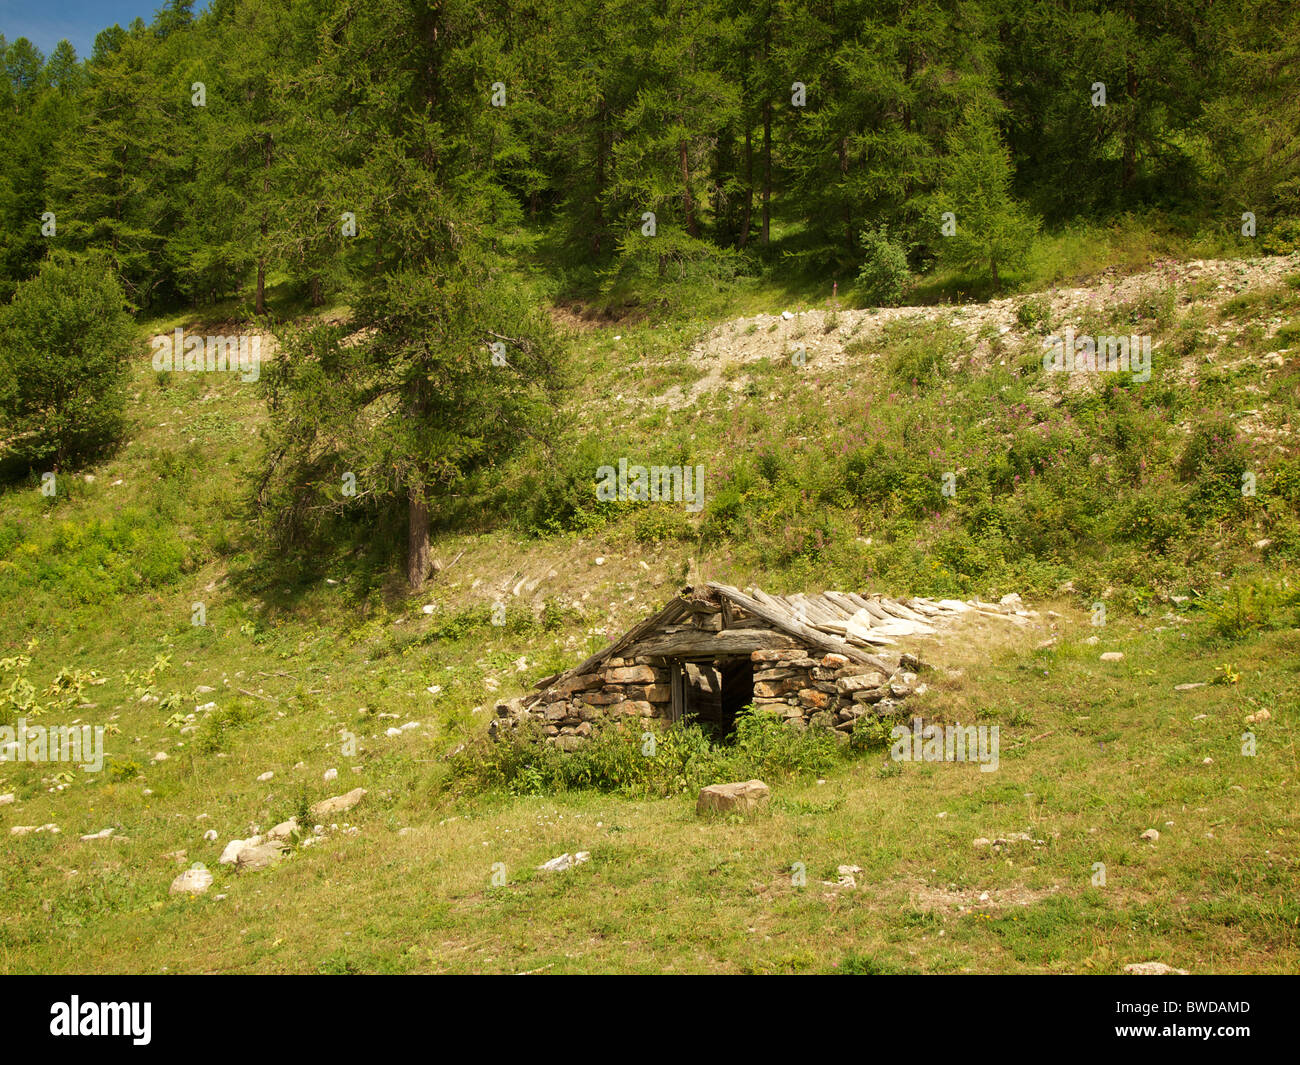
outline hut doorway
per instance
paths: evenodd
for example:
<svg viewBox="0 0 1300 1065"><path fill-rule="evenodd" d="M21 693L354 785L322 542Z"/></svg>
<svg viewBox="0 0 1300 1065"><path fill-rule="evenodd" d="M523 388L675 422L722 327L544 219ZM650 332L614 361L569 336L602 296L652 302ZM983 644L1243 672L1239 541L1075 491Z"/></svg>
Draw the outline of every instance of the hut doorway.
<svg viewBox="0 0 1300 1065"><path fill-rule="evenodd" d="M675 664L673 681L675 710L680 705L680 714L674 714L674 718L697 724L717 743L734 737L738 713L753 700L753 665L748 656Z"/></svg>

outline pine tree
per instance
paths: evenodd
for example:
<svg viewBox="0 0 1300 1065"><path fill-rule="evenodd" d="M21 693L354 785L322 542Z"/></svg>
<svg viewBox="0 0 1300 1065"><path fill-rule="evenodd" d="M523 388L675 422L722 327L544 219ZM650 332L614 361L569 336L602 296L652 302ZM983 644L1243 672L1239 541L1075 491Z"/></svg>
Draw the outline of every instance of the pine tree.
<svg viewBox="0 0 1300 1065"><path fill-rule="evenodd" d="M951 213L956 231L938 238L941 260L969 269L987 268L994 286L1000 285L1002 270L1021 267L1037 228L1037 223L1011 195L1012 173L1008 149L1001 142L992 110L985 104L973 105L947 140L947 153L942 162L939 189L934 199L936 212ZM941 226L937 216L933 224Z"/></svg>

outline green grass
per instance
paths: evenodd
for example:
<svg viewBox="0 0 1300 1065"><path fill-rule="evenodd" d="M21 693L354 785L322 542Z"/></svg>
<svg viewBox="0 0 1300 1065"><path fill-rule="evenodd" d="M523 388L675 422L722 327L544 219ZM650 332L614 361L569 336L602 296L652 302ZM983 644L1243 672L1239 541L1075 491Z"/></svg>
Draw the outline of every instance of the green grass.
<svg viewBox="0 0 1300 1065"><path fill-rule="evenodd" d="M687 354L710 323L698 306L663 321L605 325L577 336L568 434L547 450L527 451L449 507L433 548L446 567L420 597L407 595L398 577L397 537L355 536L313 548L306 565L262 555L243 506L258 468L262 408L254 390L229 376L155 376L142 342L127 442L93 467L63 475L52 502L29 480L0 493L0 724L39 704L41 724L107 723L106 771L55 780L63 765L0 764L0 836L0 972L327 971L1115 972L1128 961L1159 960L1198 972L1285 972L1300 965L1300 914L1293 899L1300 665L1295 566L1300 546L1300 461L1295 440L1300 363L1260 364L1300 308L1300 290L1286 282L1193 307L1158 284L1130 303L1102 306L1095 323L1133 323L1176 352L1142 389L1107 381L1065 391L1036 369L1043 308L1031 305L1008 336L984 335L993 356L979 355L960 317L859 332L857 353L835 370L771 360L741 365L684 411L646 403L645 396L704 378ZM1043 615L1032 629L942 646L917 711L938 719L999 725L1002 768L891 763L875 750L727 749L615 779L631 752L613 745L564 771L539 759L528 772L495 772L480 757L492 704L577 661L659 605L687 579L691 558L707 577L780 591L821 586L981 598L1019 590ZM237 876L215 862L224 844L358 785L369 794L326 840L264 873ZM618 459L706 464L708 502L702 514L590 501L595 464ZM696 821L693 790L708 774L768 774L774 802L754 820ZM216 885L197 900L168 896L170 880L195 860L215 871ZM590 850L592 861L560 876L534 867L564 851ZM1253 758L1241 755L1245 716L1267 709ZM1043 841L994 852L971 842L1018 832ZM861 867L856 890L826 886L842 863ZM9 826L52 823L62 832L9 838ZM1107 602L1106 629L1088 623L1096 600ZM1258 494L1241 496L1240 473L1256 474ZM946 471L956 471L957 496L939 491ZM108 826L125 839L78 841Z"/></svg>

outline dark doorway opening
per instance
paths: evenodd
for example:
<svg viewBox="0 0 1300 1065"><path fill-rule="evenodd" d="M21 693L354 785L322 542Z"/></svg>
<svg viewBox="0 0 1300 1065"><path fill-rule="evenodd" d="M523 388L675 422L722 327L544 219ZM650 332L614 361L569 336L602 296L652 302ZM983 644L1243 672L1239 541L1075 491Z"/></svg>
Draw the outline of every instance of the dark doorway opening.
<svg viewBox="0 0 1300 1065"><path fill-rule="evenodd" d="M687 662L682 664L683 718L698 725L717 743L734 737L738 713L753 701L753 666L751 661L747 657L704 662Z"/></svg>

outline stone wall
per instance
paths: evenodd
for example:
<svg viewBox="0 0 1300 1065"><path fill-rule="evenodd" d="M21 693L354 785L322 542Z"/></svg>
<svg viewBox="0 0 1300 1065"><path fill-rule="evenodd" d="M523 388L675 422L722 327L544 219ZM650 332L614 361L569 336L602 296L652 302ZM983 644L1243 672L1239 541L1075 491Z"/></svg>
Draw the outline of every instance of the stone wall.
<svg viewBox="0 0 1300 1065"><path fill-rule="evenodd" d="M847 737L858 718L869 713L883 717L895 714L902 699L916 690L917 661L907 654L888 676L871 665L857 664L841 654L796 649L754 651L749 655L754 671L754 706L780 713L794 728L825 727ZM542 692L530 702L523 697L498 704L491 731L495 737L504 729L526 721L538 725L548 741L565 750L574 750L601 725L618 721L671 721L671 673L668 659L649 657L609 658L595 672L574 676Z"/></svg>
<svg viewBox="0 0 1300 1065"><path fill-rule="evenodd" d="M920 667L919 661L907 655L889 675L872 666L853 662L843 655L811 653L805 650L779 651L754 651L750 656L754 669L754 704L756 708L775 711L796 727L817 727L832 728L847 736L859 717L869 714L885 717L896 715L901 701L916 690L916 674L913 670Z"/></svg>
<svg viewBox="0 0 1300 1065"><path fill-rule="evenodd" d="M566 750L573 750L600 725L612 720L651 718L669 720L671 715L671 689L668 662L658 658L635 657L630 659L610 658L603 663L599 672L574 676L542 693L538 700L525 708L520 700L498 704L494 732L499 731L500 723L530 719L539 725L547 739Z"/></svg>

